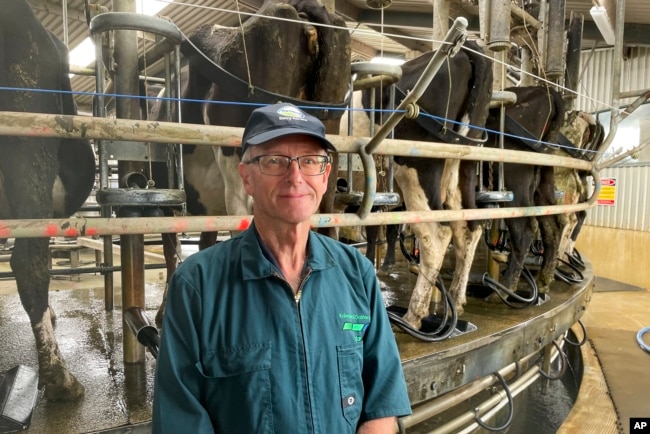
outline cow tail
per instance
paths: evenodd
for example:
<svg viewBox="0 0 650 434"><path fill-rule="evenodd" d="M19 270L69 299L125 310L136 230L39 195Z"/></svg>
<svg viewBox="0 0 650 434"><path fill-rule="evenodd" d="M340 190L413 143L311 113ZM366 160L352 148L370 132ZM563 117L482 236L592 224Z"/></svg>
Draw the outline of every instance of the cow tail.
<svg viewBox="0 0 650 434"><path fill-rule="evenodd" d="M468 102L468 112L470 115L470 124L480 128L472 128L467 136L475 138L481 137L484 133L483 129L485 125L489 112L489 105L492 95L493 69L491 60L483 55L483 50L475 43L471 44L467 43L468 47L475 51L467 51L468 56L473 70L471 86Z"/></svg>

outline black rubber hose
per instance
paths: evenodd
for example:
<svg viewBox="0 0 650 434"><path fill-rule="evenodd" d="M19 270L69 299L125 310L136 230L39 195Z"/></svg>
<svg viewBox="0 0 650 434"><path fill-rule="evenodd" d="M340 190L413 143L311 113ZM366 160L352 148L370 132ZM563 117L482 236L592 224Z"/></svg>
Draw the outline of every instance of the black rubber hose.
<svg viewBox="0 0 650 434"><path fill-rule="evenodd" d="M559 346L556 341L552 341L554 345L558 351L560 356L560 369L556 376L552 376L546 373L540 368L539 373L544 377L549 380L557 380L563 377L566 371L567 364L566 356Z"/></svg>
<svg viewBox="0 0 650 434"><path fill-rule="evenodd" d="M576 321L580 326L582 330L583 336L582 340L578 342L571 341L568 337L568 332L566 336L565 334L564 340L569 344L575 346L580 346L584 345L587 341L587 332L585 327L581 320Z"/></svg>
<svg viewBox="0 0 650 434"><path fill-rule="evenodd" d="M440 289L443 295L444 305L443 319L435 332L426 333L416 329L410 324L400 315L394 312L388 311L389 320L402 330L414 338L427 342L438 342L450 337L456 328L458 320L458 314L454 304L440 277L438 280L441 287ZM443 330L447 329L443 334L438 334Z"/></svg>
<svg viewBox="0 0 650 434"><path fill-rule="evenodd" d="M511 423L513 419L514 409L514 403L512 395L509 387L502 375L497 372L493 374L497 377L501 384L506 394L508 400L509 408L508 416L506 422L502 426L498 427L491 427L484 423L480 418L478 414L478 410L476 409L475 422L484 429L493 432L502 431L506 429Z"/></svg>
<svg viewBox="0 0 650 434"><path fill-rule="evenodd" d="M575 273L570 273L560 269L559 264L556 268L554 273L556 278L568 284L573 284L580 283L584 281L584 276L579 268L571 263L558 258L558 262L563 264L572 269ZM574 277L577 274L578 277Z"/></svg>
<svg viewBox="0 0 650 434"><path fill-rule="evenodd" d="M525 298L517 294L497 281L493 279L486 273L483 276L483 284L493 290L505 304L513 308L522 308L528 306L536 301L538 297L538 289L532 273L525 267L522 270L522 274L531 287L532 293L530 298ZM508 301L507 297L503 295L501 291L505 292L507 295L524 304L520 305L513 304L512 302Z"/></svg>
<svg viewBox="0 0 650 434"><path fill-rule="evenodd" d="M409 262L414 264L418 264L419 262L419 258L407 251L404 241L405 237L403 232L400 232L399 237L399 241L400 249L403 255L407 260Z"/></svg>
<svg viewBox="0 0 650 434"><path fill-rule="evenodd" d="M582 259L582 258L578 250L574 248L572 253L565 252L570 262L581 270L585 270L586 269L586 265Z"/></svg>

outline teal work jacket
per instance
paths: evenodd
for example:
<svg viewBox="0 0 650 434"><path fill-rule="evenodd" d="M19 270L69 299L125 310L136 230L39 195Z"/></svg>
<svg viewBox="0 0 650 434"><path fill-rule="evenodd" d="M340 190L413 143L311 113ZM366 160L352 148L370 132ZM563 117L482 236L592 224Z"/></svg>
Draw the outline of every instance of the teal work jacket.
<svg viewBox="0 0 650 434"><path fill-rule="evenodd" d="M313 232L309 234L307 275L302 284L302 295L298 301L275 265L265 257L253 226L241 234L189 257L174 274L169 286L156 373L153 412L153 433L301 433L354 433L360 422L377 418L406 415L411 412L399 356L372 264L355 249Z"/></svg>

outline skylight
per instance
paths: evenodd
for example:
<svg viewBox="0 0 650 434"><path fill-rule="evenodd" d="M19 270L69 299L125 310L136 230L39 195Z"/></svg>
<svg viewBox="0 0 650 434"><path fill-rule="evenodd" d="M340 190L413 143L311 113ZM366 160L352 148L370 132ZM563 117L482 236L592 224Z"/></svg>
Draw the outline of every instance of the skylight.
<svg viewBox="0 0 650 434"><path fill-rule="evenodd" d="M73 49L69 52L69 60L71 65L86 67L95 62L95 48L92 40L89 36ZM136 12L140 14L152 16L159 12L175 0L138 0L136 4Z"/></svg>

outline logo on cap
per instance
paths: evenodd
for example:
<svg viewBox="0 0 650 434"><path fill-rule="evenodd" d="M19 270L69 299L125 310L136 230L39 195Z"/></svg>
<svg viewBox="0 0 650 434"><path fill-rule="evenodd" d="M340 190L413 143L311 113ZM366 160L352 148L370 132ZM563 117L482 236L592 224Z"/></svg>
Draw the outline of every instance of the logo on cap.
<svg viewBox="0 0 650 434"><path fill-rule="evenodd" d="M306 120L304 113L297 108L292 106L283 106L276 111L280 116L279 120L289 120L287 119L296 120Z"/></svg>

